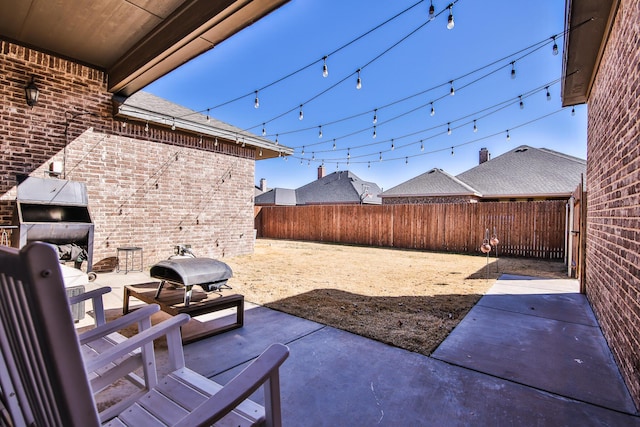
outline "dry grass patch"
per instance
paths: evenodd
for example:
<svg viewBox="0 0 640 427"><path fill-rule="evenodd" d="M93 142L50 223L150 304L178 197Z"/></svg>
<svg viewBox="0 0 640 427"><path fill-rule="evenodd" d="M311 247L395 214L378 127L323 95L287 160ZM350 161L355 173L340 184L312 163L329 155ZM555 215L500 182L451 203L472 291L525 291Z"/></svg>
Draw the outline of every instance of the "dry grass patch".
<svg viewBox="0 0 640 427"><path fill-rule="evenodd" d="M490 258L487 268L487 257L392 249L278 240L258 239L254 254L225 259L233 270L234 276L229 282L234 291L245 295L246 300L412 351L428 355L435 349L502 273L553 278L566 278L566 267L560 262L513 258Z"/></svg>

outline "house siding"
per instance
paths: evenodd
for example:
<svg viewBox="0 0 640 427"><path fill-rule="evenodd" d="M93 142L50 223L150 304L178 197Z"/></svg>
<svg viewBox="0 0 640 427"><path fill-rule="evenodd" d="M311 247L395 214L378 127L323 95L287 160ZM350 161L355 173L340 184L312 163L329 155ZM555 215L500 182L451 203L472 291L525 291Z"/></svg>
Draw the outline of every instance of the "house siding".
<svg viewBox="0 0 640 427"><path fill-rule="evenodd" d="M640 408L640 155L638 142L640 138L640 49L639 38L640 0L622 0L620 4L589 99L588 124L587 190L588 194L586 268L586 291L607 340L636 403Z"/></svg>
<svg viewBox="0 0 640 427"><path fill-rule="evenodd" d="M190 244L197 256L220 257L251 253L254 247L253 231L254 151L231 143L214 144L197 136L152 126L147 132L143 123L124 123L113 118L112 96L106 89L106 76L102 71L8 42L0 40L0 93L2 97L0 129L0 224L10 224L15 204L17 178L21 175L44 177L52 161L65 162L66 179L85 182L88 192L89 208L95 227L93 252L94 264L116 256L116 247L133 245L143 247L146 267L172 254L174 245ZM31 109L25 104L24 89L33 75L40 92L38 104Z"/></svg>

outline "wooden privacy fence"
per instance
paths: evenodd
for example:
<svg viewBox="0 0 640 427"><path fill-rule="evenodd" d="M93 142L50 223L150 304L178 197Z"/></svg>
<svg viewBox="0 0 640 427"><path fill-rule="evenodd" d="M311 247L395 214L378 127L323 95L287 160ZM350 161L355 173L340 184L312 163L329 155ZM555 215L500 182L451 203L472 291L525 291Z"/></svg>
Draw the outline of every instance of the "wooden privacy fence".
<svg viewBox="0 0 640 427"><path fill-rule="evenodd" d="M397 205L321 205L299 206L273 206L256 208L256 228L258 237L353 244L372 246L404 248L461 253L478 254L487 228L491 235L495 231L499 240L498 251L499 255L552 259L563 259L565 255L566 215L566 201L541 201L533 202Z"/></svg>

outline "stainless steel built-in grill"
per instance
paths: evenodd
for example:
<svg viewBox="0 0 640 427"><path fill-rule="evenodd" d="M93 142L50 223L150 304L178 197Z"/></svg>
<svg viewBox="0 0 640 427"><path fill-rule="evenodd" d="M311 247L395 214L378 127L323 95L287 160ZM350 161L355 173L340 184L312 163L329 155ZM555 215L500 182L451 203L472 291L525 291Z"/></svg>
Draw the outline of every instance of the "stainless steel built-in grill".
<svg viewBox="0 0 640 427"><path fill-rule="evenodd" d="M184 303L185 307L189 306L193 286L198 285L206 292L218 291L224 288L231 289L227 284L228 279L232 276L232 270L228 265L220 261L208 258L175 258L161 261L150 268L150 277L162 279L155 296L156 300L160 294L162 289L167 283L176 286L185 287Z"/></svg>
<svg viewBox="0 0 640 427"><path fill-rule="evenodd" d="M29 177L18 185L16 204L13 219L13 225L17 226L17 230L12 234L12 246L20 248L33 241L41 241L50 243L59 247L63 245L77 246L85 252L87 263L87 273L91 271L92 265L94 227L88 209L88 198L85 183L58 179Z"/></svg>

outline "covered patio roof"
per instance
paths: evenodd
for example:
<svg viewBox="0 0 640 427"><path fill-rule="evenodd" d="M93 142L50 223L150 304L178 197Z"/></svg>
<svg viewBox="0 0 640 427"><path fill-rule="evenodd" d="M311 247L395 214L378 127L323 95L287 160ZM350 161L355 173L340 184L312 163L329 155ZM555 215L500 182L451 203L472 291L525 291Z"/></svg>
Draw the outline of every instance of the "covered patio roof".
<svg viewBox="0 0 640 427"><path fill-rule="evenodd" d="M114 0L87 1L83 0L65 0L61 1L41 0L0 0L0 38L61 56L105 71L108 77L107 89L112 93L123 96L129 96L191 59L212 48L289 1L285 0Z"/></svg>

